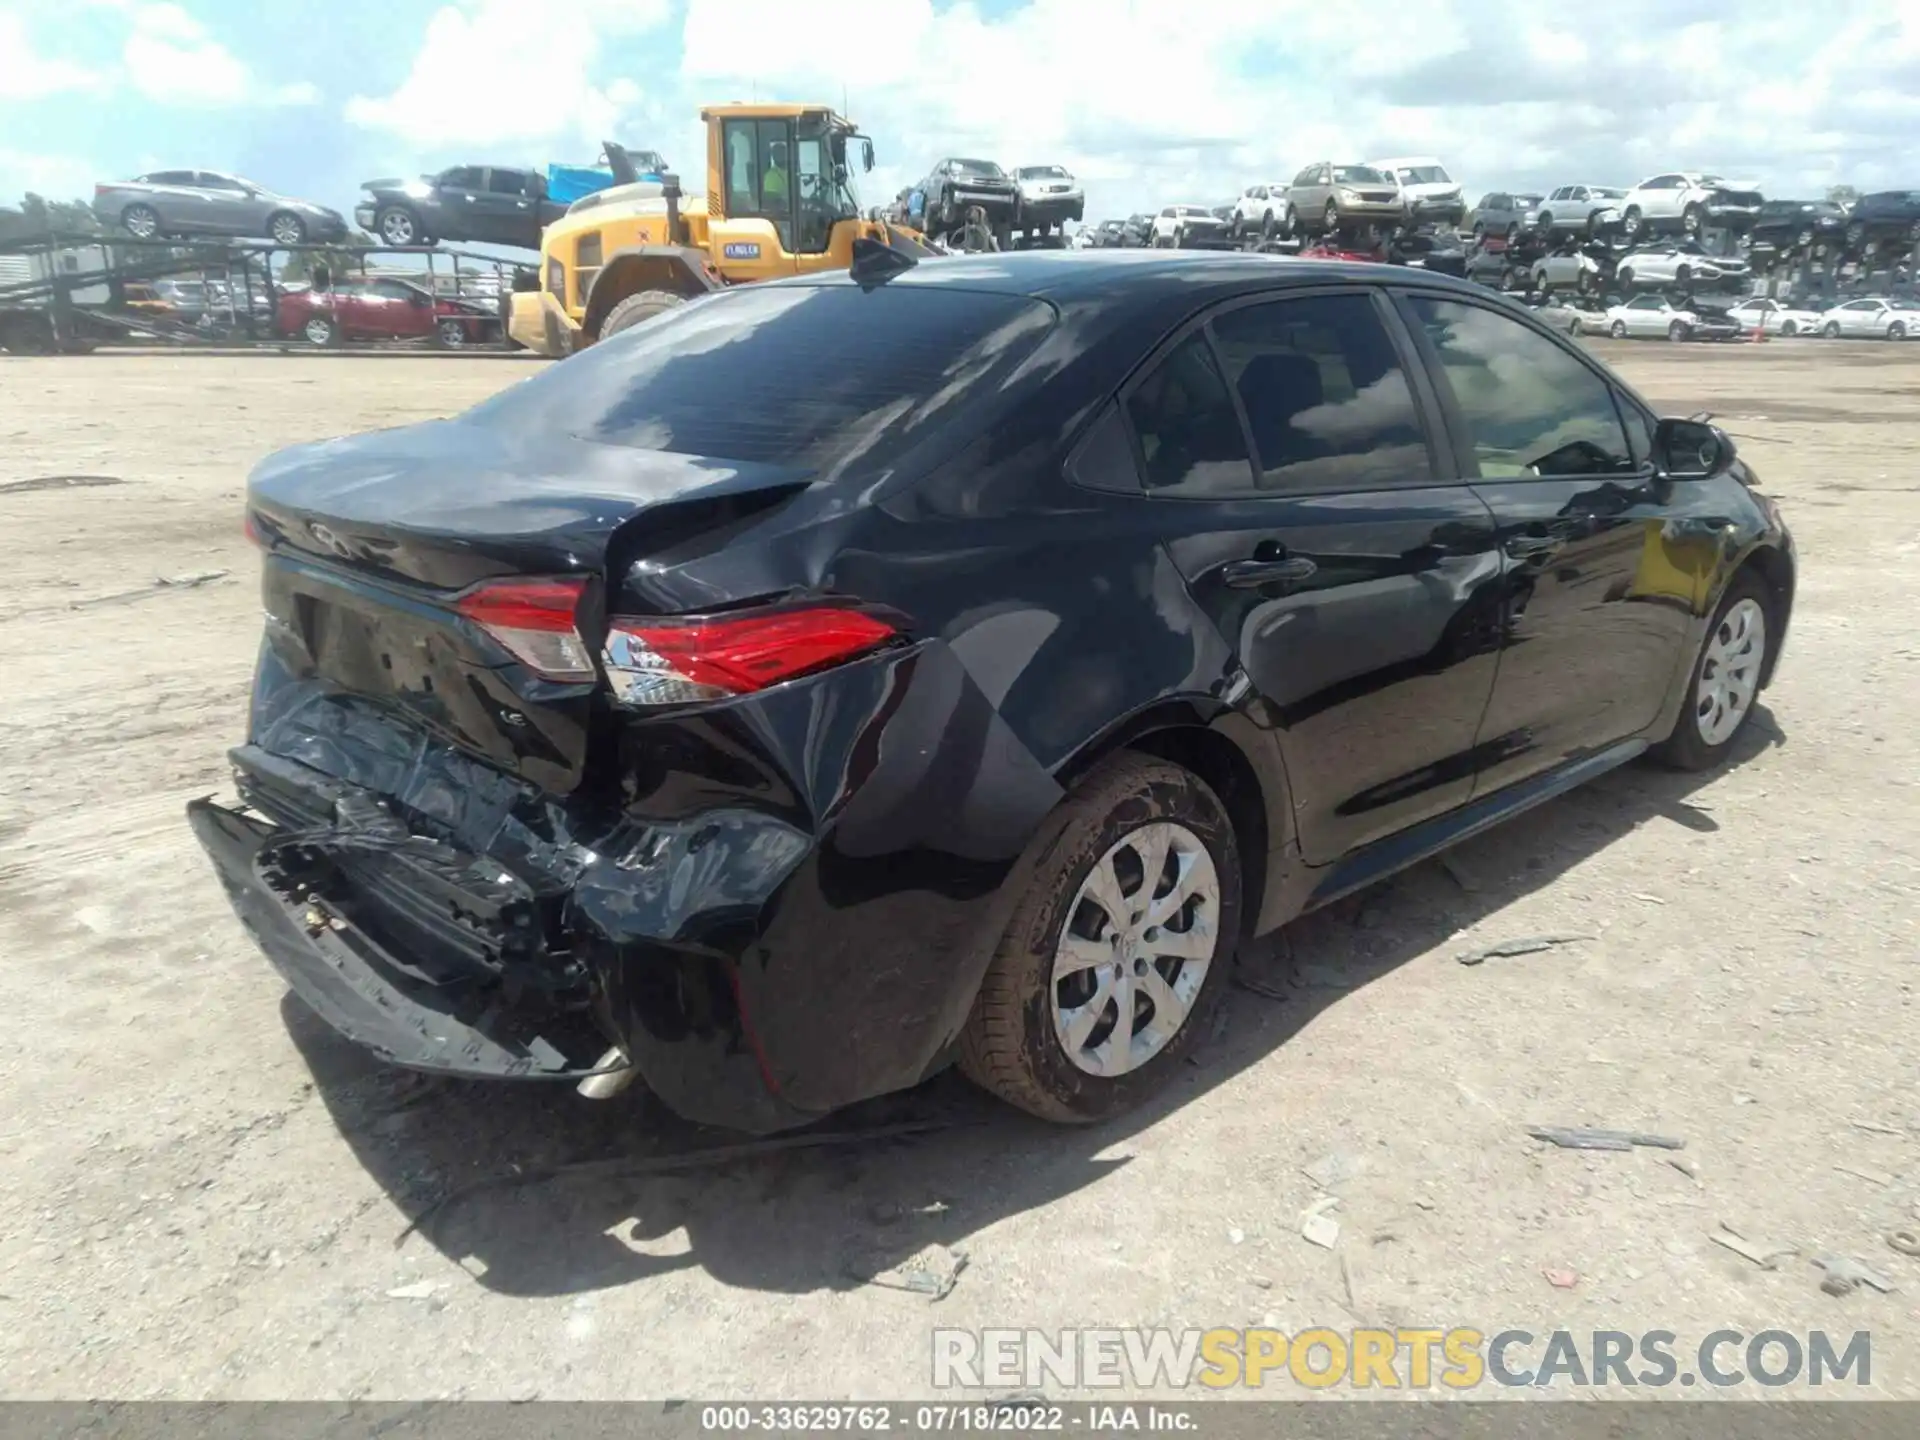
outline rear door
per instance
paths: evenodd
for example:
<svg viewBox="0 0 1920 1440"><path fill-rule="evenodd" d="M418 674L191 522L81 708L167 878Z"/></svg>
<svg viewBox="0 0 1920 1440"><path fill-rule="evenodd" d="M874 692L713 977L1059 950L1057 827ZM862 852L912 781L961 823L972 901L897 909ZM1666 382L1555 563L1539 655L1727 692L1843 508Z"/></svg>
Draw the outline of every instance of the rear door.
<svg viewBox="0 0 1920 1440"><path fill-rule="evenodd" d="M477 195L474 205L478 233L475 238L498 244L535 249L539 248L541 224L529 186L527 172L515 169L492 168L486 172L484 189Z"/></svg>
<svg viewBox="0 0 1920 1440"><path fill-rule="evenodd" d="M1496 684L1475 745L1482 758L1475 794L1487 793L1644 730L1660 713L1684 646L1692 611L1685 598L1649 593L1641 574L1663 573L1670 522L1677 518L1672 483L1657 479L1649 462L1650 428L1645 416L1575 347L1475 298L1409 293L1400 304L1429 360L1455 440L1457 462L1495 514L1504 571L1504 638Z"/></svg>
<svg viewBox="0 0 1920 1440"><path fill-rule="evenodd" d="M1160 532L1191 593L1235 652L1259 719L1275 729L1286 761L1303 856L1320 864L1465 801L1473 779L1472 742L1492 689L1498 643L1495 586L1501 572L1488 506L1449 472L1450 460L1432 441L1430 392L1405 362L1400 324L1372 287L1349 286L1235 303L1190 328L1123 393L1149 498L1165 507Z"/></svg>
<svg viewBox="0 0 1920 1440"><path fill-rule="evenodd" d="M464 166L449 169L440 176L434 188L440 219L429 222L429 231L442 239L456 241L481 241L486 239L486 219L482 202L485 191L485 172L483 167Z"/></svg>

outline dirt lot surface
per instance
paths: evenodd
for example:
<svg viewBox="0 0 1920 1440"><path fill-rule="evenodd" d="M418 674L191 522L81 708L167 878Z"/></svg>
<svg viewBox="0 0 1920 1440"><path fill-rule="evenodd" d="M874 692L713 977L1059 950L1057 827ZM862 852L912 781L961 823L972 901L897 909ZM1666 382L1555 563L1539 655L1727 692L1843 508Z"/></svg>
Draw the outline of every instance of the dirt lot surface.
<svg viewBox="0 0 1920 1440"><path fill-rule="evenodd" d="M0 1392L10 1397L875 1397L929 1394L933 1326L1420 1324L1677 1332L1682 1359L1711 1330L1872 1331L1872 1393L1920 1398L1920 1263L1889 1248L1889 1231L1920 1228L1920 1041L1913 966L1920 897L1920 347L1781 342L1724 348L1602 344L1623 373L1670 414L1712 408L1788 510L1804 564L1787 656L1734 768L1700 779L1634 765L1296 928L1281 1000L1240 992L1178 1091L1144 1116L1094 1131L1055 1131L979 1099L953 1078L842 1118L847 1127L925 1115L965 1122L932 1135L662 1176L576 1175L466 1194L404 1241L402 1229L463 1183L595 1157L652 1155L697 1140L637 1099L594 1105L562 1090L428 1083L372 1064L310 1019L244 937L181 820L184 801L225 787L224 747L238 740L260 618L238 500L250 464L285 443L449 413L530 373L520 364L454 359L127 357L0 361L0 527L8 563L0 610L0 1009L16 1026L0 1065ZM1666 1151L1563 1152L1527 1137L1529 1123L1622 1127L1684 1137L1686 1174ZM1336 1250L1303 1240L1300 1215L1321 1191L1302 1168L1342 1155ZM1857 1255L1897 1288L1828 1296L1813 1255ZM950 1267L966 1263L945 1299L866 1282L888 1264ZM1595 938L1468 968L1460 951L1548 931ZM1722 1222L1788 1257L1765 1269L1709 1238Z"/></svg>

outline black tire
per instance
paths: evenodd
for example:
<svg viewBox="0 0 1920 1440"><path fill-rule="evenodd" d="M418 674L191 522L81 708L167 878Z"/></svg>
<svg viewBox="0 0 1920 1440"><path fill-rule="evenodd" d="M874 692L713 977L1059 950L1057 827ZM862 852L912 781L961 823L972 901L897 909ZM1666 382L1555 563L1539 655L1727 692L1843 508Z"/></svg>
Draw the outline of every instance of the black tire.
<svg viewBox="0 0 1920 1440"><path fill-rule="evenodd" d="M1616 340L1624 340L1627 336L1627 327L1623 321L1616 320L1609 326L1609 335Z"/></svg>
<svg viewBox="0 0 1920 1440"><path fill-rule="evenodd" d="M1838 321L1829 321L1823 328L1822 333L1825 338L1832 339L1838 339L1841 335L1841 328Z"/></svg>
<svg viewBox="0 0 1920 1440"><path fill-rule="evenodd" d="M1184 227L1175 229L1171 243L1171 248L1178 249L1185 249L1186 235Z"/></svg>
<svg viewBox="0 0 1920 1440"><path fill-rule="evenodd" d="M1697 238L1705 228L1705 215L1701 206L1695 204L1687 206L1681 217L1681 227L1684 234L1691 238Z"/></svg>
<svg viewBox="0 0 1920 1440"><path fill-rule="evenodd" d="M1330 200L1325 207L1323 214L1323 222L1324 232L1328 235L1332 235L1337 231L1339 224L1339 215L1337 204Z"/></svg>
<svg viewBox="0 0 1920 1440"><path fill-rule="evenodd" d="M1483 221L1476 221L1472 228L1471 233L1473 240L1477 243L1484 242L1487 234L1487 227Z"/></svg>
<svg viewBox="0 0 1920 1440"><path fill-rule="evenodd" d="M341 337L337 324L329 317L322 315L313 315L301 324L301 334L311 344L320 348L329 348L339 343Z"/></svg>
<svg viewBox="0 0 1920 1440"><path fill-rule="evenodd" d="M268 237L276 243L289 246L303 244L307 238L307 228L301 217L290 212L281 211L269 216L266 225Z"/></svg>
<svg viewBox="0 0 1920 1440"><path fill-rule="evenodd" d="M1688 339L1690 332L1690 327L1683 321L1677 319L1671 322L1667 330L1667 337L1670 342L1679 343Z"/></svg>
<svg viewBox="0 0 1920 1440"><path fill-rule="evenodd" d="M159 219L156 211L149 205L138 203L127 206L121 213L120 220L123 229L136 239L148 240L160 238Z"/></svg>
<svg viewBox="0 0 1920 1440"><path fill-rule="evenodd" d="M1630 296L1633 292L1633 280L1634 272L1632 266L1620 268L1616 275L1623 294Z"/></svg>
<svg viewBox="0 0 1920 1440"><path fill-rule="evenodd" d="M1804 227L1796 237L1796 244L1803 249L1810 248L1814 243L1815 233L1812 227Z"/></svg>
<svg viewBox="0 0 1920 1440"><path fill-rule="evenodd" d="M603 339L639 324L657 314L684 304L686 297L674 292L651 290L636 293L623 299L613 306L602 322L598 338Z"/></svg>
<svg viewBox="0 0 1920 1440"><path fill-rule="evenodd" d="M435 343L441 348L452 349L463 349L470 343L466 321L449 318L439 321L436 327Z"/></svg>
<svg viewBox="0 0 1920 1440"><path fill-rule="evenodd" d="M1847 226L1844 235L1845 242L1848 248L1857 251L1861 248L1865 239L1865 228L1862 223L1856 222Z"/></svg>
<svg viewBox="0 0 1920 1440"><path fill-rule="evenodd" d="M1907 334L1907 328L1904 321L1892 321L1889 326L1886 337L1890 340L1904 340Z"/></svg>
<svg viewBox="0 0 1920 1440"><path fill-rule="evenodd" d="M1781 334L1785 337L1792 337L1798 334L1797 322L1791 320L1787 320L1782 323Z"/></svg>
<svg viewBox="0 0 1920 1440"><path fill-rule="evenodd" d="M1269 209L1263 213L1259 234L1263 241L1272 239L1277 232L1277 221L1274 212Z"/></svg>
<svg viewBox="0 0 1920 1440"><path fill-rule="evenodd" d="M395 247L422 245L430 243L424 235L419 217L411 208L403 205L389 205L382 208L376 216L375 229L383 243Z"/></svg>
<svg viewBox="0 0 1920 1440"><path fill-rule="evenodd" d="M1202 780L1176 765L1132 752L1120 752L1095 768L1066 799L1059 827L1034 864L1026 894L1014 912L983 980L959 1043L959 1065L971 1081L1016 1107L1055 1123L1093 1123L1142 1104L1179 1074L1183 1060L1209 1031L1209 1020L1228 984L1240 928L1241 863L1235 831L1218 798ZM1133 1071L1111 1077L1092 1074L1072 1062L1053 1022L1055 953L1073 917L1068 912L1093 867L1130 833L1154 821L1175 821L1197 836L1213 861L1219 888L1218 940L1203 979L1180 1026L1157 1054Z"/></svg>
<svg viewBox="0 0 1920 1440"><path fill-rule="evenodd" d="M1644 218L1638 207L1628 207L1622 217L1622 225L1625 235L1630 239L1638 239L1644 226Z"/></svg>
<svg viewBox="0 0 1920 1440"><path fill-rule="evenodd" d="M1688 286L1692 278L1691 266L1680 264L1675 271L1675 284L1682 287Z"/></svg>
<svg viewBox="0 0 1920 1440"><path fill-rule="evenodd" d="M1700 732L1697 713L1703 672L1708 656L1708 643L1721 628L1729 613L1742 599L1756 600L1766 623L1764 646L1756 664L1764 675L1776 645L1779 631L1775 597L1756 572L1744 569L1734 575L1702 636L1699 651L1688 675L1686 697L1672 733L1651 751L1657 760L1674 769L1697 772L1715 767L1727 757L1751 715L1752 704L1759 695L1757 676L1752 699L1733 730L1717 744L1708 744Z"/></svg>

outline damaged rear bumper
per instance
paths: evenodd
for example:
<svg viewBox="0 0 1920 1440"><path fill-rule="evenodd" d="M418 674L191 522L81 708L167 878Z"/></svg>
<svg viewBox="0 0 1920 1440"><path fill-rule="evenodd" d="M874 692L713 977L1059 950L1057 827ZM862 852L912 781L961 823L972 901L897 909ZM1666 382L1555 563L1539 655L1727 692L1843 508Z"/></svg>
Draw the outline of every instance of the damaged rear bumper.
<svg viewBox="0 0 1920 1440"><path fill-rule="evenodd" d="M417 1070L495 1078L581 1078L594 1069L536 1033L518 1037L490 1020L487 998L470 987L437 986L408 975L409 966L336 912L324 896L297 896L276 878L282 854L299 836L204 798L188 805L189 825L210 859L236 913L267 958L301 999L338 1033L390 1063Z"/></svg>

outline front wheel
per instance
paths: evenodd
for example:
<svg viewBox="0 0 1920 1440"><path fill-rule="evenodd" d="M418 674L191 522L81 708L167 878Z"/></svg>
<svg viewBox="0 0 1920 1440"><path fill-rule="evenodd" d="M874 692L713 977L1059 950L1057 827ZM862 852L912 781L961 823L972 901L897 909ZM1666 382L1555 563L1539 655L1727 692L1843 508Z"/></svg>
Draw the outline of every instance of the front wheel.
<svg viewBox="0 0 1920 1440"><path fill-rule="evenodd" d="M1685 341L1689 334L1689 327L1684 321L1676 320L1670 323L1667 332L1668 341L1677 343Z"/></svg>
<svg viewBox="0 0 1920 1440"><path fill-rule="evenodd" d="M134 239L147 240L157 238L159 231L159 220L156 210L144 204L129 205L121 214L121 225Z"/></svg>
<svg viewBox="0 0 1920 1440"><path fill-rule="evenodd" d="M468 334L465 322L457 319L442 319L436 327L436 338L441 347L453 349L463 348L467 344Z"/></svg>
<svg viewBox="0 0 1920 1440"><path fill-rule="evenodd" d="M655 290L640 292L622 299L607 313L600 327L599 338L603 339L639 324L655 315L685 303L685 297L673 292Z"/></svg>
<svg viewBox="0 0 1920 1440"><path fill-rule="evenodd" d="M1838 322L1829 322L1822 328L1822 333L1825 338L1838 339L1841 334L1841 328Z"/></svg>
<svg viewBox="0 0 1920 1440"><path fill-rule="evenodd" d="M1899 321L1894 321L1889 326L1887 333L1889 340L1903 340L1907 334L1907 328L1905 322Z"/></svg>
<svg viewBox="0 0 1920 1440"><path fill-rule="evenodd" d="M1797 333L1797 323L1791 320L1783 321L1781 332L1784 337L1794 337Z"/></svg>
<svg viewBox="0 0 1920 1440"><path fill-rule="evenodd" d="M309 343L317 347L330 347L339 340L339 329L330 318L323 316L312 316L303 324L302 333Z"/></svg>
<svg viewBox="0 0 1920 1440"><path fill-rule="evenodd" d="M1608 327L1611 338L1618 340L1624 340L1627 336L1627 327L1623 321L1616 320Z"/></svg>
<svg viewBox="0 0 1920 1440"><path fill-rule="evenodd" d="M1622 225L1625 235L1630 239L1637 239L1644 227L1644 220L1642 213L1638 207L1628 207L1622 218Z"/></svg>
<svg viewBox="0 0 1920 1440"><path fill-rule="evenodd" d="M417 218L411 210L402 206L390 206L381 210L376 219L376 228L385 244L396 247L406 247L423 243Z"/></svg>
<svg viewBox="0 0 1920 1440"><path fill-rule="evenodd" d="M1331 236L1338 228L1339 222L1339 212L1335 202L1329 201L1325 208L1323 216L1324 231Z"/></svg>
<svg viewBox="0 0 1920 1440"><path fill-rule="evenodd" d="M1749 571L1735 575L1709 624L1689 680L1687 698L1672 734L1653 751L1662 762L1680 770L1705 770L1723 761L1750 714L1769 658L1773 619L1770 593L1758 577Z"/></svg>
<svg viewBox="0 0 1920 1440"><path fill-rule="evenodd" d="M1202 780L1175 764L1124 751L1104 762L1075 788L989 966L960 1040L960 1065L971 1080L1019 1109L1059 1123L1090 1123L1133 1109L1167 1086L1202 1036L1227 982L1240 927L1241 865L1235 832L1217 796Z"/></svg>
<svg viewBox="0 0 1920 1440"><path fill-rule="evenodd" d="M1698 238L1704 228L1705 215L1703 209L1696 204L1687 207L1682 216L1682 230L1689 238Z"/></svg>
<svg viewBox="0 0 1920 1440"><path fill-rule="evenodd" d="M305 223L299 216L286 212L280 212L271 217L268 223L269 236L277 245L296 246L305 242L307 235Z"/></svg>

